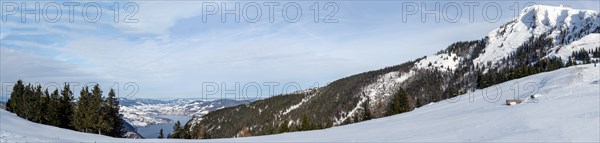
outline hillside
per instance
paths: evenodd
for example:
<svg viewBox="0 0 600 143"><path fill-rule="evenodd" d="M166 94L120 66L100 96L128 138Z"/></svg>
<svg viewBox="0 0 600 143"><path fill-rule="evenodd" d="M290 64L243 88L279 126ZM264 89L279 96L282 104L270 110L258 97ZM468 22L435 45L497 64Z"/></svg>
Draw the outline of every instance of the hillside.
<svg viewBox="0 0 600 143"><path fill-rule="evenodd" d="M435 54L394 66L349 76L332 82L326 86L303 92L277 96L248 104L218 110L188 122L190 135L183 138L222 138L276 134L286 132L320 129L360 122L389 115L390 103L396 93L403 90L409 95L408 102L409 110L457 96L474 90L488 87L503 82L542 72L550 71L579 64L590 63L600 58L600 43L597 39L600 32L600 14L595 11L540 5L523 8L518 17L494 30L480 40L456 42Z"/></svg>
<svg viewBox="0 0 600 143"><path fill-rule="evenodd" d="M255 137L233 139L215 140L218 141L242 141L317 142L321 141L332 142L370 142L374 141L383 142L463 142L468 141L483 142L600 142L600 106L600 68L592 65L582 65L545 73L538 74L519 79L508 81L497 86L474 91L472 97L468 94L460 95L454 98L426 105L409 112L389 117L321 130ZM529 100L525 103L506 107L504 100L515 98ZM533 95L531 87L537 88L537 99L530 99L529 95ZM520 88L517 96L512 88ZM487 98L481 95L487 90ZM496 95L501 95L498 99Z"/></svg>
<svg viewBox="0 0 600 143"><path fill-rule="evenodd" d="M552 53L566 53L564 54L557 54L563 58L570 55L572 51L571 48L561 49L568 46L572 43L585 43L594 42L587 39L595 36L597 40L597 35L600 31L600 15L597 11L572 9L568 7L557 7L540 5L527 7L522 10L518 18L489 33L489 37L488 44L484 52L478 58L474 60L473 64L497 64L504 58L517 51L519 47L525 43L530 42L532 38L542 37L551 39L552 47L543 51L545 52ZM587 50L598 47L598 41L595 41L594 45L578 47Z"/></svg>
<svg viewBox="0 0 600 143"><path fill-rule="evenodd" d="M209 142L321 142L402 141L454 141L458 142L471 141L479 142L488 141L509 142L513 141L560 142L600 142L600 106L600 67L596 67L592 64L575 66L538 74L506 82L496 86L474 91L454 98L426 105L409 112L389 117L377 119L349 125L320 130L254 137L222 139L201 140ZM23 119L2 109L0 115L0 141L5 142L19 141L36 142L180 142L198 142L198 140L121 139L72 131L35 123ZM504 105L504 100L516 98L526 100L526 103L510 106ZM536 99L531 99L532 91L535 91ZM518 89L516 96L513 89ZM482 96L485 90L487 96ZM498 99L496 95L501 95Z"/></svg>

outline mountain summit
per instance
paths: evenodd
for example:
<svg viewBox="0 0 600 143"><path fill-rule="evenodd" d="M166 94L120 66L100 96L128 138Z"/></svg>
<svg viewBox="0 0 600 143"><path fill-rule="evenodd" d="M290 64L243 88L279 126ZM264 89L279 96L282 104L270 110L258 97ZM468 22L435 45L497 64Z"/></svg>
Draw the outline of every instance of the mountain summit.
<svg viewBox="0 0 600 143"><path fill-rule="evenodd" d="M532 5L523 9L517 18L496 29L489 33L488 38L488 44L485 51L478 58L474 60L474 64L485 64L490 61L492 65L496 63L501 59L507 56L532 38L536 37L549 38L553 39L553 44L558 47L567 45L584 37L591 33L600 33L600 13L590 10L579 10L561 6ZM554 50L560 50L555 48Z"/></svg>

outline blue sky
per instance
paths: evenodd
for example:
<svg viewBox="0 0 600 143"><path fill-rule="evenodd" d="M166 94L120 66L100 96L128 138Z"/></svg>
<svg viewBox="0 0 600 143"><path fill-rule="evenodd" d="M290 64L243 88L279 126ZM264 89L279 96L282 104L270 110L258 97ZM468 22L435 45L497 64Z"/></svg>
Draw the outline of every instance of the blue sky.
<svg viewBox="0 0 600 143"><path fill-rule="evenodd" d="M515 13L529 3L521 1L486 2L466 1L429 1L425 3L417 1L302 1L282 1L278 2L260 1L220 2L214 1L119 1L119 19L115 23L114 2L96 1L77 2L74 8L73 22L69 21L68 8L63 6L70 1L39 1L41 12L40 22L36 22L32 14L25 14L27 21L22 23L20 10L9 9L16 5L20 8L24 5L30 10L35 8L36 1L2 1L0 36L1 59L0 80L3 84L2 94L7 95L12 83L19 79L29 82L46 85L50 83L77 82L81 85L76 90L88 82L100 83L106 89L118 82L119 96L127 96L132 88L124 89L125 83L135 83L139 90L134 97L157 98L174 98L207 97L202 83L216 83L222 89L245 92L248 85L261 85L262 97L271 95L264 84L279 83L274 89L275 93L281 93L284 85L292 83L304 89L317 85L321 87L334 80L358 73L398 64L434 53L454 42L481 39L494 29L514 18ZM557 6L562 4L579 9L599 10L600 5L598 1L561 2L557 1L536 1L534 3ZM236 3L240 4L240 22L236 22L231 14L223 16L219 12L210 16L211 9L203 9L212 5L225 6L229 9L234 8ZM283 8L286 4L299 6L302 11L299 21L291 22L284 20ZM86 12L84 8L91 3L100 6L102 15L95 21L96 10L89 6ZM292 19L298 14L291 5L287 10L287 18ZM280 4L274 7L272 23L269 19L269 7L264 5ZM468 7L464 4L476 4L470 20ZM318 22L314 21L315 3L319 5ZM257 16L258 8L246 5L259 6L261 18L254 22L251 17ZM328 23L323 21L335 8L337 10ZM133 12L133 8L137 8L137 12L126 21L127 15ZM500 11L484 6L497 5ZM60 19L52 19L58 15L57 9L61 9ZM256 92L253 87L249 95L255 96ZM435 11L423 11L422 6ZM418 10L412 11L411 6L417 6ZM224 93L219 91L213 98ZM433 19L440 16L439 23ZM222 17L226 18L225 22L220 21ZM55 4L62 6L56 9ZM501 14L497 19L495 14Z"/></svg>

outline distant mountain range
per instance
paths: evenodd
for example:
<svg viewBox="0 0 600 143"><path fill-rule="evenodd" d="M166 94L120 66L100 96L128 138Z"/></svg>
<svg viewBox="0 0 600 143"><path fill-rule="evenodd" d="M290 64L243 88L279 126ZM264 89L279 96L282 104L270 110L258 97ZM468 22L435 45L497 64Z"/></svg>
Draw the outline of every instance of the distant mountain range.
<svg viewBox="0 0 600 143"><path fill-rule="evenodd" d="M165 118L157 117L157 115L181 115L193 117L196 116L200 117L208 113L208 112L223 108L237 105L250 103L250 100L217 99L213 100L207 100L192 98L182 98L166 100L149 99L139 98L120 98L120 112L126 120L134 126L144 126L156 124L161 124L169 122L171 120Z"/></svg>

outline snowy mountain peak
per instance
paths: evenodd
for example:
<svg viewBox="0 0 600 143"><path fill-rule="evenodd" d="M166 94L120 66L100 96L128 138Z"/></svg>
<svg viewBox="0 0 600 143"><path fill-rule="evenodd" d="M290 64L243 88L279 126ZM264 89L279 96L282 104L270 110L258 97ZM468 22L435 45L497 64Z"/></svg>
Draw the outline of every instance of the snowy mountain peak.
<svg viewBox="0 0 600 143"><path fill-rule="evenodd" d="M548 32L545 30L552 29L558 29L570 27L573 25L572 29L576 28L578 25L587 24L595 21L585 21L588 20L593 20L598 18L598 12L590 10L580 10L562 6L556 7L557 6L535 5L524 8L521 12L518 19L520 23L526 24L527 28L534 29L533 33L542 32Z"/></svg>
<svg viewBox="0 0 600 143"><path fill-rule="evenodd" d="M488 44L484 52L478 58L474 60L474 63L480 65L489 63L493 64L512 53L520 46L531 39L536 37L551 38L555 46L565 45L578 40L591 33L600 33L600 15L597 11L587 10L580 10L562 6L533 5L525 8L521 12L519 17L495 30L489 33L488 38Z"/></svg>

